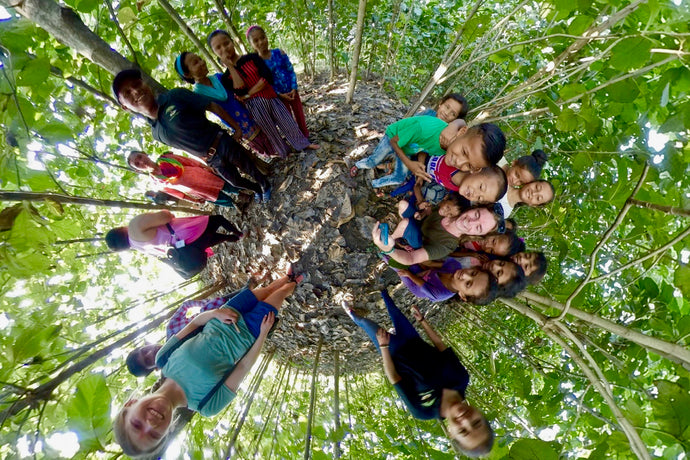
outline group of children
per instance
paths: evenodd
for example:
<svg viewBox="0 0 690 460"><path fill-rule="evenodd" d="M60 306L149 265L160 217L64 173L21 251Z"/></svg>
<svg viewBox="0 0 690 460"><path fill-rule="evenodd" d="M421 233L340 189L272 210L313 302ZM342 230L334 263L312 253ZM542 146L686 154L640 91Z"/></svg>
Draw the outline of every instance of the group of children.
<svg viewBox="0 0 690 460"><path fill-rule="evenodd" d="M401 220L392 231L386 223L378 223L372 231L373 240L387 263L415 295L439 302L455 297L482 305L498 297L510 297L544 277L547 261L541 252L526 252L515 221L507 218L517 205L540 206L554 199L552 184L539 178L546 156L540 149L509 164L503 160L505 137L496 125L484 123L470 127L464 121L469 105L459 93L443 98L436 109L391 124L373 154L356 162L349 172L354 178L361 169L373 169L390 159L389 174L372 181L372 187L398 186L393 195L408 195L397 205ZM113 80L113 91L118 102L127 110L147 117L154 139L188 153L191 157L167 153L154 161L142 152L131 152L127 163L163 185L163 191L176 198L232 207L233 197L244 190L250 191L259 204L271 200L271 181L257 166L258 159L285 158L289 151L320 148L310 141L294 71L286 54L278 49L270 50L264 29L252 25L246 35L256 52L240 57L229 34L219 29L208 36L208 44L227 70L212 75L200 55L185 51L175 58L175 70L184 81L193 85L193 91L177 88L156 96L137 70L123 70ZM256 360L283 303L303 277L291 270L264 288L243 289L227 297L207 300L194 318L187 316L187 305L171 319L165 345L150 345L136 350L127 357L127 366L134 375L144 375L158 367L165 381L148 396L130 398L114 420L114 435L126 454L133 456L155 453L166 440L177 407L187 407L205 416L214 415L232 401L240 384ZM494 434L484 415L464 399L470 376L451 348L444 344L416 307L411 311L434 345L426 343L384 289L381 294L396 330L392 334L346 306L348 316L367 333L382 356L385 373L412 414L419 419L438 418L447 420L450 436L469 455L481 455L490 451ZM240 239L244 234L223 216L176 218L168 211L139 215L126 227L111 230L105 239L113 251L132 248L164 256L202 253L215 244ZM207 113L214 113L232 133L205 118Z"/></svg>

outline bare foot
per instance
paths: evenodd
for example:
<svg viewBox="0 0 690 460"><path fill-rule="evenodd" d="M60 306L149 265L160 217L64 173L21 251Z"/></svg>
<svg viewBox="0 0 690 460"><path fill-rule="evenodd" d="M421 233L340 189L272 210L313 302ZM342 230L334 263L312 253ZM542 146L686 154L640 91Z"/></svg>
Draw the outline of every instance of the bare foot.
<svg viewBox="0 0 690 460"><path fill-rule="evenodd" d="M321 145L312 143L307 146L306 149L311 150L316 150L320 148L320 146Z"/></svg>

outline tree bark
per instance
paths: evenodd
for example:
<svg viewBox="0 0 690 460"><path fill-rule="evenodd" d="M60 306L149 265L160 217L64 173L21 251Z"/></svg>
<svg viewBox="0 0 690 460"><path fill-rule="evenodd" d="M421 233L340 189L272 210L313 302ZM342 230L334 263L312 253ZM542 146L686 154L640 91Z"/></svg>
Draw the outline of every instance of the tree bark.
<svg viewBox="0 0 690 460"><path fill-rule="evenodd" d="M158 0L159 4L162 8L173 20L180 28L183 33L192 41L208 62L211 62L218 72L223 72L224 70L219 64L216 58L210 53L206 47L186 23L183 19L170 4L167 0Z"/></svg>
<svg viewBox="0 0 690 460"><path fill-rule="evenodd" d="M305 437L305 443L304 460L309 460L311 457L311 445L313 417L315 408L316 388L317 372L323 341L323 336L320 336L312 370L312 376L310 396L310 403L308 415L307 426Z"/></svg>
<svg viewBox="0 0 690 460"><path fill-rule="evenodd" d="M678 207L670 206L666 206L634 199L629 199L628 202L633 205L636 206L654 210L674 215L686 217L690 217L690 209L686 209Z"/></svg>
<svg viewBox="0 0 690 460"><path fill-rule="evenodd" d="M639 345L646 349L663 356L675 362L682 364L686 369L690 369L690 350L682 346L646 335L593 314L588 313L571 306L568 312L568 314L596 327L617 335L623 338ZM528 291L524 291L517 297L522 299L538 303L545 307L554 308L560 311L564 311L565 305L557 301L533 293Z"/></svg>
<svg viewBox="0 0 690 460"><path fill-rule="evenodd" d="M339 381L340 379L339 356L339 351L335 349L334 356L334 428L336 432L339 432L341 426L340 417ZM340 439L334 441L334 452L333 456L336 460L341 457L341 450Z"/></svg>
<svg viewBox="0 0 690 460"><path fill-rule="evenodd" d="M363 31L364 21L366 12L367 0L359 0L358 12L356 30L354 49L352 63L349 86L345 101L348 105L352 103L357 80L357 74L360 56Z"/></svg>
<svg viewBox="0 0 690 460"><path fill-rule="evenodd" d="M384 61L382 69L383 69L381 77L381 86L383 86L388 72L390 59L393 57L391 47L396 25L400 12L402 0L396 0L396 2L394 5L391 19L390 26L388 33L387 42L385 49L385 54Z"/></svg>
<svg viewBox="0 0 690 460"><path fill-rule="evenodd" d="M230 15L227 11L224 5L223 0L214 0L215 3L228 29L227 31L231 36L233 40L235 45L239 50L243 54L247 54L247 50L242 39L233 22Z"/></svg>
<svg viewBox="0 0 690 460"><path fill-rule="evenodd" d="M210 212L192 208L182 207L172 207L154 204L132 202L117 200L107 200L63 195L46 192L26 192L0 191L0 201L35 201L52 200L61 203L65 203L100 206L139 209L154 211L155 210L165 209L197 215L210 215Z"/></svg>
<svg viewBox="0 0 690 460"><path fill-rule="evenodd" d="M0 0L0 5L7 8L14 8L17 12L48 32L56 39L113 75L123 70L136 67L136 65L111 48L108 44L86 26L75 12L70 8L61 6L53 0L25 0L18 2L11 0ZM143 78L156 94L166 91L164 87L150 76L147 72L141 69Z"/></svg>
<svg viewBox="0 0 690 460"><path fill-rule="evenodd" d="M328 33L329 47L328 45L329 55L330 79L331 81L335 80L337 72L337 68L335 60L335 42L334 5L334 0L328 0Z"/></svg>

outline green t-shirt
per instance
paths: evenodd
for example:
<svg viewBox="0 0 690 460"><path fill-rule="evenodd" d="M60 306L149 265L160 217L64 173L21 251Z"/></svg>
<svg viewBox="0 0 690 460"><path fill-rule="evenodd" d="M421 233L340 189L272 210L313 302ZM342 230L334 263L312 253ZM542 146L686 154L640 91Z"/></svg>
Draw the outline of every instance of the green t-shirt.
<svg viewBox="0 0 690 460"><path fill-rule="evenodd" d="M397 135L399 137L398 144L405 154L410 156L423 150L432 156L440 156L446 153L440 146L439 138L442 131L448 124L444 121L436 117L426 116L416 116L403 119L388 126L385 133L390 140Z"/></svg>
<svg viewBox="0 0 690 460"><path fill-rule="evenodd" d="M244 320L241 315L236 324L240 330L239 334L232 325L223 323L215 318L211 319L199 334L180 345L170 356L162 371L163 375L173 380L181 386L187 398L189 408L198 411L198 405L236 364L255 342L254 336L250 333ZM217 414L233 400L236 395L225 385L221 385L205 405L199 413L203 416L211 416ZM175 346L179 339L174 335L161 349L157 355L157 361L166 351Z"/></svg>
<svg viewBox="0 0 690 460"><path fill-rule="evenodd" d="M445 230L441 224L442 217L438 213L436 208L422 223L421 228L423 239L423 247L427 252L429 256L429 260L436 260L444 258L456 249L458 245L458 238Z"/></svg>

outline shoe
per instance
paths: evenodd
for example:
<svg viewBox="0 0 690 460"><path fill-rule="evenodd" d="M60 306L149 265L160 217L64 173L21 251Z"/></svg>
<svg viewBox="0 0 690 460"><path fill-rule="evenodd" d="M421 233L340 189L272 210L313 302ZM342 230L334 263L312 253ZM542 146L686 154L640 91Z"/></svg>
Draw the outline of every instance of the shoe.
<svg viewBox="0 0 690 460"><path fill-rule="evenodd" d="M267 203L270 199L272 190L270 188L268 189L263 191L262 196L262 201L263 203Z"/></svg>
<svg viewBox="0 0 690 460"><path fill-rule="evenodd" d="M294 272L294 269L292 264L291 263L286 274L291 282L293 282L296 284L300 284L304 279L304 275L297 273Z"/></svg>
<svg viewBox="0 0 690 460"><path fill-rule="evenodd" d="M352 166L350 169L349 173L352 178L356 177L358 173L359 168L356 166Z"/></svg>
<svg viewBox="0 0 690 460"><path fill-rule="evenodd" d="M254 199L255 203L262 203L263 198L263 194L259 193L255 193L254 195Z"/></svg>

